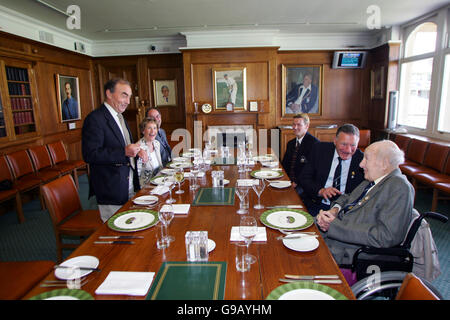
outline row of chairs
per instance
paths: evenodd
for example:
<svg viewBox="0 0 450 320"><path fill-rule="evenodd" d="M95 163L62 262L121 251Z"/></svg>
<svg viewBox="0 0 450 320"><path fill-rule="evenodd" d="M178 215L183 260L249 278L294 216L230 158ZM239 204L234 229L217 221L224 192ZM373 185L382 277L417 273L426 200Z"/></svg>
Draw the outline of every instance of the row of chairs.
<svg viewBox="0 0 450 320"><path fill-rule="evenodd" d="M403 135L395 135L393 140L405 153L405 162L400 167L401 171L410 178L413 185L416 189L421 186L424 186L433 188L433 195L431 211L435 211L440 198L447 198L450 193L450 147L446 145L437 143L420 140ZM447 195L442 197L440 193Z"/></svg>
<svg viewBox="0 0 450 320"><path fill-rule="evenodd" d="M0 181L5 182L9 181L11 185L10 188L2 188L5 190L0 191L0 202L4 202L10 200L15 199L16 212L20 223L25 222L22 206L22 199L21 195L32 190L38 189L44 184L66 174L72 174L78 188L78 170L83 169L88 170L87 164L81 160L69 160L67 154L65 147L62 141L58 141L50 144L31 147L25 150L21 150L0 156ZM39 193L40 200L42 208L46 208L41 193Z"/></svg>

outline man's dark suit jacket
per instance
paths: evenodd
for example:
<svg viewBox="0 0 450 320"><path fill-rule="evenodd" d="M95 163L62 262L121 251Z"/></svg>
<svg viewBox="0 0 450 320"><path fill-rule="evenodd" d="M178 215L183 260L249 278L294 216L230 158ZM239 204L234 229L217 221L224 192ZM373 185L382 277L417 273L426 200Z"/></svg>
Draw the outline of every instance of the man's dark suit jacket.
<svg viewBox="0 0 450 320"><path fill-rule="evenodd" d="M299 184L300 176L301 172L306 164L309 160L311 156L309 156L314 144L318 143L319 141L318 139L307 132L303 138L302 142L300 145L298 154L295 161L296 163L294 171L294 176L289 178L297 184ZM285 154L282 161L282 165L284 169L289 176L290 172L291 160L295 151L296 137L288 142Z"/></svg>
<svg viewBox="0 0 450 320"><path fill-rule="evenodd" d="M300 178L300 185L304 191L301 197L307 206L309 201L316 202L321 202L323 198L318 196L319 190L324 187L329 174L335 150L335 146L333 142L321 142L314 145L309 161L303 169ZM363 154L358 148L352 157L347 179L345 193L351 193L364 179L364 173L362 169L359 165L363 158Z"/></svg>
<svg viewBox="0 0 450 320"><path fill-rule="evenodd" d="M161 148L160 149L161 158L163 167L164 165L165 167L167 163L171 161L171 148L168 142L166 134L164 129L160 128L159 129L156 138L160 143Z"/></svg>
<svg viewBox="0 0 450 320"><path fill-rule="evenodd" d="M103 103L99 108L93 111L85 118L82 130L82 152L84 160L90 165L89 196L95 195L98 204L105 205L123 205L128 201L129 191L129 181L130 159L125 154L125 148L126 144L120 129L106 106ZM133 182L136 190L140 189L136 170L133 170L134 174ZM127 128L131 137L131 133L127 124Z"/></svg>

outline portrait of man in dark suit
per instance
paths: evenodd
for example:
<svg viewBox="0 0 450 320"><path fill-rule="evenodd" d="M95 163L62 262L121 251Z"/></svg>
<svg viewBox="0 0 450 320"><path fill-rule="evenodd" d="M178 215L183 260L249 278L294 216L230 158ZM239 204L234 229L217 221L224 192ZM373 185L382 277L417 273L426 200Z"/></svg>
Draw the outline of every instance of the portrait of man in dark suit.
<svg viewBox="0 0 450 320"><path fill-rule="evenodd" d="M58 85L58 94L61 117L62 122L69 121L78 120L81 118L80 113L79 99L78 78L74 77L58 75L57 77Z"/></svg>

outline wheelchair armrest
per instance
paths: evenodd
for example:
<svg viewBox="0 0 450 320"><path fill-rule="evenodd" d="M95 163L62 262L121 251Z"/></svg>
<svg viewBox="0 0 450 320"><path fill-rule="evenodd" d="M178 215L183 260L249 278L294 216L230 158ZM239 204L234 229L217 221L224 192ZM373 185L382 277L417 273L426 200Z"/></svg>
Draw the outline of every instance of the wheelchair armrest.
<svg viewBox="0 0 450 320"><path fill-rule="evenodd" d="M436 220L438 220L443 223L446 223L448 221L448 217L447 216L440 213L430 211L423 214L425 218L432 218Z"/></svg>
<svg viewBox="0 0 450 320"><path fill-rule="evenodd" d="M367 246L364 246L357 249L353 256L351 268L354 272L356 267L358 259L360 254L377 255L392 256L406 258L413 260L413 256L412 255L409 251L408 249L400 247L382 248L371 247Z"/></svg>

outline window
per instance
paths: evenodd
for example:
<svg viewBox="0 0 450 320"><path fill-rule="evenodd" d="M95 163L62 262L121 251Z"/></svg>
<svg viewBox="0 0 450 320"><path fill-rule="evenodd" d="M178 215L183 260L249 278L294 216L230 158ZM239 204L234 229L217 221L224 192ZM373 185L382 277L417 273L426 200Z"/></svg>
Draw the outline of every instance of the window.
<svg viewBox="0 0 450 320"><path fill-rule="evenodd" d="M410 133L443 139L450 141L450 52L448 34L450 27L450 7L448 6L432 13L426 17L408 24L402 27L402 37L404 44L402 55L400 62L398 124L407 128Z"/></svg>

